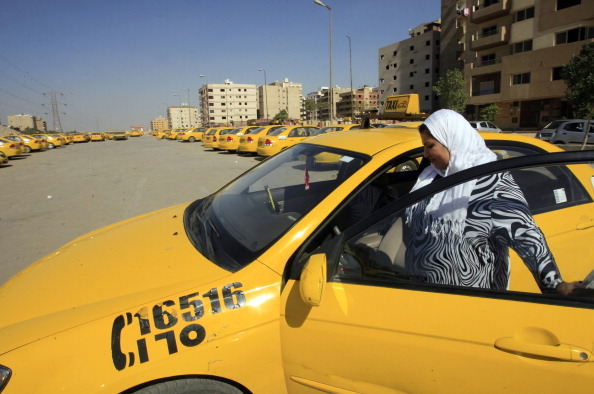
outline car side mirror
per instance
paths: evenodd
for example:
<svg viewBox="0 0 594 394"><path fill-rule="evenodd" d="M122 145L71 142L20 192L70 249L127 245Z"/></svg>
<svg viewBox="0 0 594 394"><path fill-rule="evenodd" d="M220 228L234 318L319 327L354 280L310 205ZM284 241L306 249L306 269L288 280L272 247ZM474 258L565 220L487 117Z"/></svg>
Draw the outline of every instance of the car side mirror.
<svg viewBox="0 0 594 394"><path fill-rule="evenodd" d="M300 277L300 294L303 301L312 306L319 306L321 301L327 276L327 263L325 254L316 254L309 257Z"/></svg>

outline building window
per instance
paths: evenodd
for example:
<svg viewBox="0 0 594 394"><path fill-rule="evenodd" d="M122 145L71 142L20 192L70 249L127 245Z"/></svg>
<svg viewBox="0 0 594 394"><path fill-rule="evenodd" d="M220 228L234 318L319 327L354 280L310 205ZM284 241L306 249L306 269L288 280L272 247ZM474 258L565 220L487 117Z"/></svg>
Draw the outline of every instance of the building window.
<svg viewBox="0 0 594 394"><path fill-rule="evenodd" d="M498 30L497 25L491 25L493 26L489 26L482 29L482 36L480 37L488 37L497 34Z"/></svg>
<svg viewBox="0 0 594 394"><path fill-rule="evenodd" d="M380 79L380 83L384 83L384 79L382 79L384 78Z"/></svg>
<svg viewBox="0 0 594 394"><path fill-rule="evenodd" d="M382 55L384 54L380 55L380 60L383 60L384 59L384 55Z"/></svg>
<svg viewBox="0 0 594 394"><path fill-rule="evenodd" d="M513 53L515 54L532 50L532 40L528 40L526 41L520 42L513 45Z"/></svg>
<svg viewBox="0 0 594 394"><path fill-rule="evenodd" d="M430 55L428 53L425 57L426 60L429 60L430 59Z"/></svg>
<svg viewBox="0 0 594 394"><path fill-rule="evenodd" d="M428 101L429 100L429 96L427 95L425 95L424 98L425 101Z"/></svg>
<svg viewBox="0 0 594 394"><path fill-rule="evenodd" d="M395 74L393 77L393 80L397 80L397 76Z"/></svg>
<svg viewBox="0 0 594 394"><path fill-rule="evenodd" d="M409 64L414 64L414 59L410 59Z"/></svg>
<svg viewBox="0 0 594 394"><path fill-rule="evenodd" d="M427 42L426 40L426 46L430 46L431 43L429 39Z"/></svg>
<svg viewBox="0 0 594 394"><path fill-rule="evenodd" d="M412 46L410 46L410 51L413 51L414 49L414 45Z"/></svg>
<svg viewBox="0 0 594 394"><path fill-rule="evenodd" d="M575 42L584 40L594 38L594 27L581 27L558 33L556 35L556 45Z"/></svg>
<svg viewBox="0 0 594 394"><path fill-rule="evenodd" d="M395 63L391 66L393 66L393 68L397 68L397 63Z"/></svg>
<svg viewBox="0 0 594 394"><path fill-rule="evenodd" d="M512 85L525 84L529 84L530 82L530 72L526 73L516 74L512 75Z"/></svg>
<svg viewBox="0 0 594 394"><path fill-rule="evenodd" d="M409 75L409 77L414 77L414 72L410 72Z"/></svg>
<svg viewBox="0 0 594 394"><path fill-rule="evenodd" d="M528 19L534 18L535 10L534 6L529 8L516 12L515 17L515 22L519 22Z"/></svg>
<svg viewBox="0 0 594 394"><path fill-rule="evenodd" d="M561 75L562 69L564 67L556 67L552 68L552 80L561 80L563 79Z"/></svg>
<svg viewBox="0 0 594 394"><path fill-rule="evenodd" d="M495 64L496 59L495 54L489 54L485 55L482 55L481 58L480 66L485 66Z"/></svg>
<svg viewBox="0 0 594 394"><path fill-rule="evenodd" d="M410 85L409 87L412 92L414 89L414 85Z"/></svg>
<svg viewBox="0 0 594 394"><path fill-rule="evenodd" d="M393 88L393 92L396 93L397 92L397 88L395 88L397 87Z"/></svg>
<svg viewBox="0 0 594 394"><path fill-rule="evenodd" d="M425 82L425 87L429 87L429 82Z"/></svg>
<svg viewBox="0 0 594 394"><path fill-rule="evenodd" d="M393 56L396 56L398 52L396 49L394 52L393 50Z"/></svg>
<svg viewBox="0 0 594 394"><path fill-rule="evenodd" d="M388 64L386 67L386 70L389 70L390 66Z"/></svg>
<svg viewBox="0 0 594 394"><path fill-rule="evenodd" d="M484 3L484 7L488 7L492 5L497 4L501 1L499 0L485 0Z"/></svg>
<svg viewBox="0 0 594 394"><path fill-rule="evenodd" d="M426 74L429 74L430 73L430 69L428 68L426 68L425 71Z"/></svg>
<svg viewBox="0 0 594 394"><path fill-rule="evenodd" d="M557 10L559 10L567 8L581 4L581 0L557 0Z"/></svg>

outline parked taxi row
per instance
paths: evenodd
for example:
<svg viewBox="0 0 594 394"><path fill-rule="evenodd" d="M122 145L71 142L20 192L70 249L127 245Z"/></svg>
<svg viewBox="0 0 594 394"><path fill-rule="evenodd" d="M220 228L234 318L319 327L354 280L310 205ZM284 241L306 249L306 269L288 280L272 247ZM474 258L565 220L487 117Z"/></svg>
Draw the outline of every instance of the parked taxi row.
<svg viewBox="0 0 594 394"><path fill-rule="evenodd" d="M315 135L345 131L362 128L359 124L338 124L321 128L310 125L278 125L231 127L202 127L187 129L164 130L153 132L155 138L190 142L201 141L204 149L221 150L243 154L253 154L263 157L271 156L295 144Z"/></svg>

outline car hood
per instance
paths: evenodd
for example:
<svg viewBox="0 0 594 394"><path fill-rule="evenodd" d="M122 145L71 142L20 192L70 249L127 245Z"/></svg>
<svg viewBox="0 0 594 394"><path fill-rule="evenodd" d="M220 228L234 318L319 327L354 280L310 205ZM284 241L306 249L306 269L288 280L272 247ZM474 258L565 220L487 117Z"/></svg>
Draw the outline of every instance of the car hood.
<svg viewBox="0 0 594 394"><path fill-rule="evenodd" d="M3 316L0 320L0 330L15 328L24 323L34 320L46 322L51 319L53 327L44 327L44 333L57 332L118 311L127 307L159 298L166 294L203 284L228 276L230 273L209 261L192 246L187 237L183 225L183 213L188 204L183 204L127 220L90 233L67 244L48 256L31 265L0 287L0 302L3 306ZM48 319L55 315L61 318ZM0 351L6 350L2 344Z"/></svg>

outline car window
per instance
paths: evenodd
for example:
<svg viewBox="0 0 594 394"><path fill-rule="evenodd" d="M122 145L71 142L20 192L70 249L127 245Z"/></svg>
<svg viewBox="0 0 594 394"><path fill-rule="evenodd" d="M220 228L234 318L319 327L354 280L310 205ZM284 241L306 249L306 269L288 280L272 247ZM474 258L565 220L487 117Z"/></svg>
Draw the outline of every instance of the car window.
<svg viewBox="0 0 594 394"><path fill-rule="evenodd" d="M560 126L561 126L564 121L555 121L551 122L543 128L546 129L556 129Z"/></svg>
<svg viewBox="0 0 594 394"><path fill-rule="evenodd" d="M449 222L422 219L428 215L437 215L435 210L431 211L429 202L455 188L424 196L386 216L377 215L378 220L352 236L346 237L338 247L336 260L329 274L330 281L385 287L402 286L431 291L458 292L464 289L470 291L480 289L481 295L497 297L504 293L522 293L545 294L551 299L554 287L547 287L552 277L569 282L585 280L589 285L594 262L585 257L594 252L593 239L594 232L575 229L581 219L581 214L571 215L570 210L563 220L570 222L563 231L557 231L542 218L539 225L534 222L525 207L521 195L514 191L514 175L506 171L473 179L475 189L468 203L468 211L462 231L454 230ZM593 304L592 291L582 283L575 295L589 297L580 301ZM564 172L568 167L561 165L530 168L535 172ZM577 170L585 170L589 165L579 164ZM568 241L572 243L571 248L564 244ZM442 210L447 215L447 207Z"/></svg>
<svg viewBox="0 0 594 394"><path fill-rule="evenodd" d="M582 132L583 128L583 126L582 122L570 122L563 126L563 129L567 131L578 132Z"/></svg>
<svg viewBox="0 0 594 394"><path fill-rule="evenodd" d="M267 135L272 136L277 136L281 134L283 132L287 130L287 127L280 127L273 130L270 130L267 134Z"/></svg>
<svg viewBox="0 0 594 394"><path fill-rule="evenodd" d="M487 122L487 127L495 129L496 128L498 127L493 124L494 123Z"/></svg>
<svg viewBox="0 0 594 394"><path fill-rule="evenodd" d="M290 131L288 137L303 137L308 136L308 134L305 128L301 127L297 127L299 128L295 128Z"/></svg>

